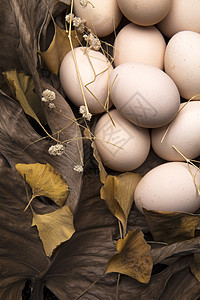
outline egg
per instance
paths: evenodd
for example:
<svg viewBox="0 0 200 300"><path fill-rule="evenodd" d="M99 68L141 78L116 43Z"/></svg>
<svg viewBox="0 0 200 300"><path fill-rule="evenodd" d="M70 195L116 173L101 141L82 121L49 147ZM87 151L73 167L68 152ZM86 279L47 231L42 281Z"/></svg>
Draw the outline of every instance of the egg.
<svg viewBox="0 0 200 300"><path fill-rule="evenodd" d="M175 34L181 31L194 31L200 33L200 1L198 0L173 0L172 2L172 6L167 16L158 24L157 25L158 27L164 35L170 38Z"/></svg>
<svg viewBox="0 0 200 300"><path fill-rule="evenodd" d="M136 187L134 195L135 204L139 211L143 213L142 207L149 210L180 212L193 213L200 208L200 196L197 190L196 184L199 188L200 182L200 171L192 166L188 167L188 164L183 162L170 162L163 164L156 167L144 175ZM194 175L195 177L195 183L194 180Z"/></svg>
<svg viewBox="0 0 200 300"><path fill-rule="evenodd" d="M164 61L165 70L167 74L171 77L176 84L179 90L181 96L186 99L189 99L196 95L200 94L200 34L195 32L189 31L181 31L173 36L168 43L166 49ZM200 101L200 95L195 99Z"/></svg>
<svg viewBox="0 0 200 300"><path fill-rule="evenodd" d="M116 67L111 73L110 80L111 91L110 96L111 100L115 106L124 117L136 125L148 128L154 128L163 126L169 123L177 114L180 104L180 96L177 87L171 78L161 70L153 66L140 63L125 63Z"/></svg>
<svg viewBox="0 0 200 300"><path fill-rule="evenodd" d="M99 51L88 49L84 47L78 47L74 49L74 53L76 58L77 65L82 83L83 85L83 89L88 107L91 113L100 113L105 111L104 105L109 106L109 99L108 94L110 73L113 68L110 63L104 55ZM82 105L85 105L78 76L73 57L72 51L70 51L64 58L61 64L60 69L60 81L63 89L65 93L74 104L79 107Z"/></svg>
<svg viewBox="0 0 200 300"><path fill-rule="evenodd" d="M86 25L99 37L104 37L108 35L114 31L120 23L122 16L116 0L100 0L102 1L96 0L86 1L74 0L74 11L75 15L86 21Z"/></svg>
<svg viewBox="0 0 200 300"><path fill-rule="evenodd" d="M157 0L117 0L119 7L124 15L125 15L127 19L128 19L134 23L139 25L148 26L153 25L161 21L168 13L170 9L172 4L172 0L161 0L163 1Z"/></svg>
<svg viewBox="0 0 200 300"><path fill-rule="evenodd" d="M139 62L152 65L157 67L163 70L164 60L164 56L166 45L165 41L162 35L158 29L154 26L145 27L136 25L131 23L121 29L116 38L114 44L114 55L113 53L115 67L123 63L130 62Z"/></svg>
<svg viewBox="0 0 200 300"><path fill-rule="evenodd" d="M160 143L169 125L159 128L153 129L151 135L153 151L160 157L166 160L171 161L182 161L186 160L171 146L175 146L183 155L190 159L193 159L200 155L200 101L194 101L187 103L183 103L180 105L180 109L182 108L171 125L162 143Z"/></svg>
<svg viewBox="0 0 200 300"><path fill-rule="evenodd" d="M121 114L115 109L110 111L110 116L106 113L99 119L96 125L94 133L95 137L95 143L97 150L104 165L114 170L123 172L133 170L140 166L146 159L148 155L150 147L150 140L149 131L146 129L138 127L134 125L130 122L123 118Z"/></svg>

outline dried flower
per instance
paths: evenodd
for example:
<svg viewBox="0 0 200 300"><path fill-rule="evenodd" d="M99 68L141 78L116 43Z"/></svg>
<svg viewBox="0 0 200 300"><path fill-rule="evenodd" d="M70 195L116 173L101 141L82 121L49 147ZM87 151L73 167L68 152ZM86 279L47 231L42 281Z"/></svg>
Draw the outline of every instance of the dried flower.
<svg viewBox="0 0 200 300"><path fill-rule="evenodd" d="M84 8L88 5L89 1L87 0L79 0L79 4Z"/></svg>
<svg viewBox="0 0 200 300"><path fill-rule="evenodd" d="M74 16L73 12L72 14L70 13L65 16L65 21L68 23L70 23L71 18L73 21Z"/></svg>
<svg viewBox="0 0 200 300"><path fill-rule="evenodd" d="M56 97L55 98L55 93L52 91L48 89L47 89L43 91L42 96L43 96L42 99L43 102L49 102L54 101Z"/></svg>
<svg viewBox="0 0 200 300"><path fill-rule="evenodd" d="M79 111L81 115L82 113L82 115L86 120L90 121L92 117L92 114L87 110L86 106L82 105L81 107L80 105Z"/></svg>
<svg viewBox="0 0 200 300"><path fill-rule="evenodd" d="M54 103L50 102L48 105L49 108L52 109L56 107Z"/></svg>
<svg viewBox="0 0 200 300"><path fill-rule="evenodd" d="M83 166L81 165L75 165L74 167L74 171L79 172L79 173L83 172Z"/></svg>
<svg viewBox="0 0 200 300"><path fill-rule="evenodd" d="M88 35L83 35L84 40L87 42L91 49L98 50L100 49L101 45L101 44L100 40L91 33Z"/></svg>
<svg viewBox="0 0 200 300"><path fill-rule="evenodd" d="M52 145L48 150L49 154L55 156L57 155L60 156L62 155L65 149L64 145L59 143L55 144L57 145Z"/></svg>

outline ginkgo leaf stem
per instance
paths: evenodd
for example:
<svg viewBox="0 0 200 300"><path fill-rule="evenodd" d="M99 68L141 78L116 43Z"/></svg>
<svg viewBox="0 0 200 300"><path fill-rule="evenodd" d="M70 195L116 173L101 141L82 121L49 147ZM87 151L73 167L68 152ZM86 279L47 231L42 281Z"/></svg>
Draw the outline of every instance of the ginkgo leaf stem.
<svg viewBox="0 0 200 300"><path fill-rule="evenodd" d="M25 211L26 211L33 200L34 198L38 196L39 195L32 195L32 196L24 210Z"/></svg>

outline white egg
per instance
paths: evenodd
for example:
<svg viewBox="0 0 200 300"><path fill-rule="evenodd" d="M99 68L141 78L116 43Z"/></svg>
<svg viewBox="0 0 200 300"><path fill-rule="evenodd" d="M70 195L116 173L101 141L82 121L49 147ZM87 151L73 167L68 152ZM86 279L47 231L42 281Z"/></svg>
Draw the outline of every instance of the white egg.
<svg viewBox="0 0 200 300"><path fill-rule="evenodd" d="M95 137L95 143L99 154L105 166L117 171L130 171L140 166L146 159L148 155L150 147L150 138L148 130L140 127L136 126L122 117L120 113L116 109L110 110L110 116L106 113L99 119L96 125L94 133ZM111 118L114 122L114 125L111 120Z"/></svg>
<svg viewBox="0 0 200 300"><path fill-rule="evenodd" d="M197 190L196 184L199 188L200 184L200 171L191 165L189 168L187 163L181 162L170 162L161 165L153 169L146 174L140 181L137 186L134 194L134 198L136 206L141 213L143 213L142 207L149 210L180 212L193 213L200 208L200 196Z"/></svg>
<svg viewBox="0 0 200 300"><path fill-rule="evenodd" d="M164 56L166 45L165 41L162 35L158 29L154 26L150 26L146 27L137 25L130 23L122 28L118 34L114 43L114 55L113 53L115 67L120 64L128 62L138 62L147 64L155 66L163 70L164 60Z"/></svg>
<svg viewBox="0 0 200 300"><path fill-rule="evenodd" d="M196 95L200 94L200 34L195 32L189 31L181 31L173 36L168 43L166 49L164 61L165 70L167 74L171 77L176 84L179 90L181 96L186 99L189 99ZM195 99L200 101L200 95Z"/></svg>
<svg viewBox="0 0 200 300"><path fill-rule="evenodd" d="M105 111L104 106L109 107L109 82L110 74L113 68L110 63L107 59L102 53L98 51L92 50L82 47L78 47L74 49L74 52L81 81L83 85L83 90L90 113L100 113ZM71 50L64 58L61 64L60 71L60 81L65 93L74 104L79 107L82 105L85 105L78 76L73 55Z"/></svg>
<svg viewBox="0 0 200 300"><path fill-rule="evenodd" d="M130 0L117 0L119 6L123 14L131 21L136 24L144 26L148 26L153 25L161 21L168 13L170 9L172 4L172 0Z"/></svg>
<svg viewBox="0 0 200 300"><path fill-rule="evenodd" d="M86 21L86 24L97 36L102 37L106 36L113 32L117 27L121 21L122 15L116 0L100 0L102 1L96 0L86 1L74 0L74 11L76 16L80 17ZM84 4L85 1L85 6Z"/></svg>
<svg viewBox="0 0 200 300"><path fill-rule="evenodd" d="M177 114L180 104L180 96L177 87L171 78L161 70L153 66L140 63L125 63L118 66L112 71L110 79L111 91L110 97L112 102L124 117L136 125L148 128L154 128L163 126L171 121Z"/></svg>
<svg viewBox="0 0 200 300"><path fill-rule="evenodd" d="M167 131L168 125L160 128L153 129L151 134L152 144L153 149L156 154L162 158L166 160L173 161L182 161L186 160L172 147L174 146L185 156L189 159L193 159L200 155L200 101L194 101L187 103L183 103L180 105L180 109L182 108L176 117L173 121L168 131ZM161 141L165 134L162 144ZM166 131L168 133L165 135Z"/></svg>
<svg viewBox="0 0 200 300"><path fill-rule="evenodd" d="M185 30L194 31L200 33L200 1L198 0L173 0L172 2L172 6L169 12L165 18L158 24L157 25L163 34L170 38L175 34L181 31L187 31Z"/></svg>

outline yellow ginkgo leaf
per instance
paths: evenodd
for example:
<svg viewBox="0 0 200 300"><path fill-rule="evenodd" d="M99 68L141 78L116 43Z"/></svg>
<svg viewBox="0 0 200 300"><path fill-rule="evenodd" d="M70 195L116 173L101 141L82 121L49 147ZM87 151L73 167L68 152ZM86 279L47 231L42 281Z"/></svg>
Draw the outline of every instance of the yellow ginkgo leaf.
<svg viewBox="0 0 200 300"><path fill-rule="evenodd" d="M51 72L56 75L58 74L60 65L64 57L71 49L70 42L69 43L68 33L64 30L60 29L54 22L54 25L55 31L53 39L49 47L46 51L42 52L43 51L38 51L46 65ZM82 39L82 36L74 31L71 31L71 37L72 43L74 48L77 47Z"/></svg>
<svg viewBox="0 0 200 300"><path fill-rule="evenodd" d="M180 242L186 240L194 238L195 234L195 230L199 224L200 216L198 215L186 213L178 212L165 212L159 211L147 210L143 208L144 214L150 229L155 241L170 243Z"/></svg>
<svg viewBox="0 0 200 300"><path fill-rule="evenodd" d="M57 209L55 212L49 213L43 215L35 214L33 210L33 215L32 226L37 226L38 232L39 232L39 236L43 244L44 249L47 256L51 256L54 249L63 242L69 240L75 231L73 223L73 215L70 210L68 206L66 206L66 205L61 208Z"/></svg>
<svg viewBox="0 0 200 300"><path fill-rule="evenodd" d="M106 181L100 192L101 196L101 198L105 200L107 205L109 209L113 214L116 217L120 220L123 226L124 232L126 232L126 228L128 216L133 202L133 195L136 187L138 183L142 177L141 175L136 173L127 172L118 176L114 176L108 175L106 179Z"/></svg>
<svg viewBox="0 0 200 300"><path fill-rule="evenodd" d="M131 277L137 280L142 283L148 283L150 279L153 265L153 261L151 255L151 251L150 253L151 247L147 243L144 238L143 233L138 229L133 230L128 232L124 239L119 239L117 243L117 253L109 259L105 273L115 272L123 274Z"/></svg>
<svg viewBox="0 0 200 300"><path fill-rule="evenodd" d="M69 192L68 185L59 173L49 164L44 164L36 163L34 164L18 164L15 166L17 170L24 179L25 176L26 181L32 189L32 196L31 200L38 196L45 196L49 198L54 201L57 205L62 206L66 200L67 196Z"/></svg>
<svg viewBox="0 0 200 300"><path fill-rule="evenodd" d="M19 72L19 73L15 70L10 70L3 73L3 74L7 81L9 87L13 95L20 103L25 113L35 119L39 124L44 123L42 124L46 123L45 117L42 109L41 100L35 92L34 90L34 86L33 81L31 77L26 75L22 72Z"/></svg>

